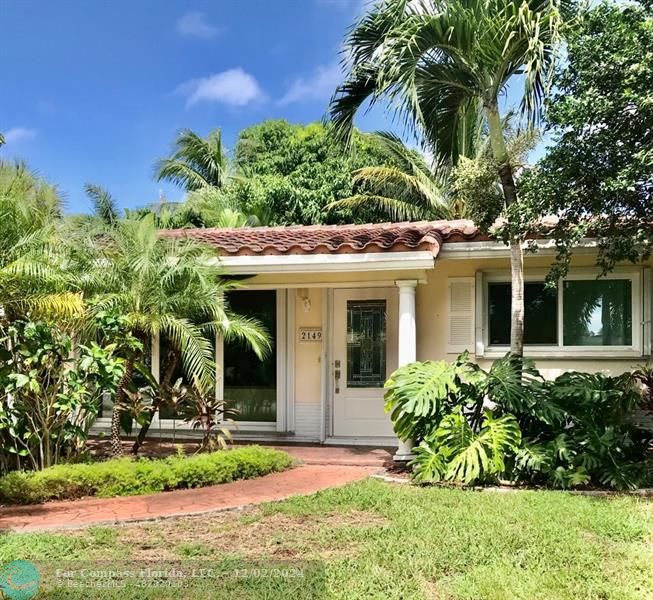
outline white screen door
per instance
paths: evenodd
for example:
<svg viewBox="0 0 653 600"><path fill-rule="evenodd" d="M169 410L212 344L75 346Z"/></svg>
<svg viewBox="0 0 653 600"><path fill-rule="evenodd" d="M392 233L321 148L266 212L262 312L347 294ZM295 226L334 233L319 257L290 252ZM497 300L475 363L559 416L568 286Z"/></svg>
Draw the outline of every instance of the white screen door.
<svg viewBox="0 0 653 600"><path fill-rule="evenodd" d="M356 436L361 437L394 436L390 417L384 411L384 384L388 376L397 368L397 288L380 288L375 289L344 289L334 291L333 320L334 327L332 376L333 380L333 422L334 436Z"/></svg>

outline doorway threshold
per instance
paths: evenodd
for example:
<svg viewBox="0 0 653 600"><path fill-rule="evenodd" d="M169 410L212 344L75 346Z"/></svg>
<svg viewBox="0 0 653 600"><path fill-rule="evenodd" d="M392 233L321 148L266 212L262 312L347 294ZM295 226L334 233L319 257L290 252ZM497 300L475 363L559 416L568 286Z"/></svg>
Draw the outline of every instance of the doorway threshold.
<svg viewBox="0 0 653 600"><path fill-rule="evenodd" d="M396 438L389 436L330 436L325 439L324 444L329 445L356 446L384 447L385 448L396 448L398 442Z"/></svg>

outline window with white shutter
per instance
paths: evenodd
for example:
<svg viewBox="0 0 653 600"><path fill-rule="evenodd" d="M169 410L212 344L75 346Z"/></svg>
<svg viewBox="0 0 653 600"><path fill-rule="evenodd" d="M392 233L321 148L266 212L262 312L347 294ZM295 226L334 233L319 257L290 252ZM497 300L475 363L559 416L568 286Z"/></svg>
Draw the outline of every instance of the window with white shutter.
<svg viewBox="0 0 653 600"><path fill-rule="evenodd" d="M448 279L448 332L447 353L459 353L467 350L474 354L475 346L475 277L458 277Z"/></svg>

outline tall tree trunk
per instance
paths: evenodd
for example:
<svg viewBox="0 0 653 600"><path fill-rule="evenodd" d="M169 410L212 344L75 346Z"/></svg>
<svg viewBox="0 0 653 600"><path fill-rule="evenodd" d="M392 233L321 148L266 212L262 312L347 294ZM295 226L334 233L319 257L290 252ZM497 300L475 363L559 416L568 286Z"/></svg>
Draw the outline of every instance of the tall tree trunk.
<svg viewBox="0 0 653 600"><path fill-rule="evenodd" d="M166 362L166 369L159 386L159 393L156 398L150 418L143 424L132 447L131 451L133 455L137 455L147 436L154 415L160 410L164 403L163 395L170 386L171 379L178 363L178 357L176 353L172 351L168 354Z"/></svg>
<svg viewBox="0 0 653 600"><path fill-rule="evenodd" d="M523 253L520 239L518 237L511 239L510 246L511 270L511 319L510 342L510 353L518 357L523 357L524 317L524 292L523 261Z"/></svg>
<svg viewBox="0 0 653 600"><path fill-rule="evenodd" d="M119 457L123 455L120 431L120 409L114 404L112 412L110 435L110 451L112 457Z"/></svg>
<svg viewBox="0 0 653 600"><path fill-rule="evenodd" d="M511 265L511 327L510 346L511 354L521 358L523 354L524 314L524 288L522 239L518 232L513 231L509 237ZM513 171L505 141L501 119L496 100L484 105L488 121L490 139L493 155L499 166L499 176L506 206L509 207L517 203L518 198Z"/></svg>
<svg viewBox="0 0 653 600"><path fill-rule="evenodd" d="M126 390L133 377L134 365L134 358L130 357L127 361L125 367L125 371L119 383L112 411L111 429L110 434L111 455L114 457L119 457L123 455L120 430L120 413L121 409L124 404L127 397Z"/></svg>

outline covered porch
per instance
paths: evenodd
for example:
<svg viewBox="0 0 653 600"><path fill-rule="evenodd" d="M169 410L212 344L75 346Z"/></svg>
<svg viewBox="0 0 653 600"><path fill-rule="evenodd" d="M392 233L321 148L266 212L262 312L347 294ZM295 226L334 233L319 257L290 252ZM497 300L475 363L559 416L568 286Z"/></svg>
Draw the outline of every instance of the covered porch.
<svg viewBox="0 0 653 600"><path fill-rule="evenodd" d="M389 417L384 410L384 382L395 369L417 359L416 291L424 283L444 240L469 239L477 234L475 228L464 222L386 224L382 225L263 228L223 230L188 230L171 233L200 239L216 246L226 273L239 277L241 286L231 299L240 313L264 320L274 337L274 350L263 366L254 364L245 350L217 339L216 360L219 367L216 395L239 409L234 437L241 440L309 442L330 445L395 447L398 460L410 455L410 448L397 440ZM181 437L183 426L161 421L153 426L174 431L174 436Z"/></svg>
<svg viewBox="0 0 653 600"><path fill-rule="evenodd" d="M166 235L197 239L216 247L216 260L224 267L225 275L236 278L240 286L227 297L236 313L258 319L269 330L273 343L272 353L262 361L242 344L216 339L216 397L236 409L232 433L235 440L278 444L306 443L336 446L394 447L397 460L410 456L410 447L397 440L388 414L384 410L384 383L394 370L418 358L418 310L432 304L430 292L417 297L434 268L444 242L469 241L478 236L478 230L468 221L434 222L364 225L171 230ZM150 439L181 441L199 436L175 412L163 411L154 417L150 431ZM167 350L165 340L153 340L152 373L160 379ZM110 427L109 411L95 425L95 434Z"/></svg>

